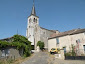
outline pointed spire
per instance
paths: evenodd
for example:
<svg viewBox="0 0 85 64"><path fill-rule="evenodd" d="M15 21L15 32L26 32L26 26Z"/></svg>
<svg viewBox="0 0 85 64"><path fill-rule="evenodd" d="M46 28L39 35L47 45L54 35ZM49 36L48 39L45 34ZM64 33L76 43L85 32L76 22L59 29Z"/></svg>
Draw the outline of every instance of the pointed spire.
<svg viewBox="0 0 85 64"><path fill-rule="evenodd" d="M35 15L36 16L35 8L34 4L34 0L33 1L33 7L32 8L31 15Z"/></svg>

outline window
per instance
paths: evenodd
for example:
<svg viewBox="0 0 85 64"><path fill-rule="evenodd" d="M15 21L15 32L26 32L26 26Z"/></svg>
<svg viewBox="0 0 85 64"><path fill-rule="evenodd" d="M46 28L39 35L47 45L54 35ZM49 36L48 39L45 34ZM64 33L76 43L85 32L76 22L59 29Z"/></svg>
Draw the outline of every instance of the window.
<svg viewBox="0 0 85 64"><path fill-rule="evenodd" d="M34 23L36 21L34 17Z"/></svg>
<svg viewBox="0 0 85 64"><path fill-rule="evenodd" d="M80 43L80 39L78 39L79 44Z"/></svg>
<svg viewBox="0 0 85 64"><path fill-rule="evenodd" d="M29 27L30 29L30 26Z"/></svg>
<svg viewBox="0 0 85 64"><path fill-rule="evenodd" d="M34 50L34 45L31 45L31 50Z"/></svg>
<svg viewBox="0 0 85 64"><path fill-rule="evenodd" d="M59 44L59 38L56 38L57 44Z"/></svg>
<svg viewBox="0 0 85 64"><path fill-rule="evenodd" d="M31 21L31 17L29 20L29 24Z"/></svg>
<svg viewBox="0 0 85 64"><path fill-rule="evenodd" d="M84 34L85 36L85 31Z"/></svg>
<svg viewBox="0 0 85 64"><path fill-rule="evenodd" d="M5 50L2 50L2 57L5 57Z"/></svg>
<svg viewBox="0 0 85 64"><path fill-rule="evenodd" d="M37 24L37 20L36 18L36 22Z"/></svg>
<svg viewBox="0 0 85 64"><path fill-rule="evenodd" d="M80 39L79 39L75 41L77 42L75 43L80 43Z"/></svg>
<svg viewBox="0 0 85 64"><path fill-rule="evenodd" d="M85 51L85 45L83 45L84 49L84 53Z"/></svg>
<svg viewBox="0 0 85 64"><path fill-rule="evenodd" d="M2 57L9 56L10 51L8 50L10 49L6 49L4 50L3 48L2 53Z"/></svg>
<svg viewBox="0 0 85 64"><path fill-rule="evenodd" d="M64 53L66 53L66 47L62 48L64 49Z"/></svg>
<svg viewBox="0 0 85 64"><path fill-rule="evenodd" d="M10 51L8 50L10 49L6 49L5 52L6 56L9 56Z"/></svg>

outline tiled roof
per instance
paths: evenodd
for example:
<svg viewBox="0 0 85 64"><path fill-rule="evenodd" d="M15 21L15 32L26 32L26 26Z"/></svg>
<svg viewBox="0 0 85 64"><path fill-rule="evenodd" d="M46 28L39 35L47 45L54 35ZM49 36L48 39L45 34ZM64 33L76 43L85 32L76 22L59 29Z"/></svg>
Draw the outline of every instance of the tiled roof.
<svg viewBox="0 0 85 64"><path fill-rule="evenodd" d="M59 37L63 36L76 34L85 32L85 29L74 29L72 30L67 31L63 32L59 32L61 33L51 35L51 38L48 38L51 39L52 38Z"/></svg>
<svg viewBox="0 0 85 64"><path fill-rule="evenodd" d="M55 32L59 30L51 30L41 27L39 28L50 31L55 33L57 33Z"/></svg>
<svg viewBox="0 0 85 64"><path fill-rule="evenodd" d="M1 40L3 41L4 40L12 39L14 37L7 37L9 38L0 39Z"/></svg>
<svg viewBox="0 0 85 64"><path fill-rule="evenodd" d="M31 15L37 16L36 15L35 8L34 4L32 8Z"/></svg>

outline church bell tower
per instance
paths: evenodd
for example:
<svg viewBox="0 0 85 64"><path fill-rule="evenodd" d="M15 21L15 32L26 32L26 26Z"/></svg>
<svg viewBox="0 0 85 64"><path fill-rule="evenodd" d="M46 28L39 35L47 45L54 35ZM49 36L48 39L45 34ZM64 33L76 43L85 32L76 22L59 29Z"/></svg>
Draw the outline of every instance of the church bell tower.
<svg viewBox="0 0 85 64"><path fill-rule="evenodd" d="M34 3L33 1L33 5L31 13L29 17L28 18L27 28L26 32L26 36L28 39L28 40L32 42L31 45L34 46L34 50L36 46L36 39L35 32L36 34L35 30L36 28L39 24L39 18L40 17L36 16L35 5L34 7Z"/></svg>

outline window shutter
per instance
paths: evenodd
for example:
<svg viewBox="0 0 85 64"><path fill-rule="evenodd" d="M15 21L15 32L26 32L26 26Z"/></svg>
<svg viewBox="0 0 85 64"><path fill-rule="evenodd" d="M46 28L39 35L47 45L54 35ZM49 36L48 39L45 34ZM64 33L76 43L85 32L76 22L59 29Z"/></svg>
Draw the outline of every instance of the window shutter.
<svg viewBox="0 0 85 64"><path fill-rule="evenodd" d="M59 38L56 38L57 44L59 44Z"/></svg>

